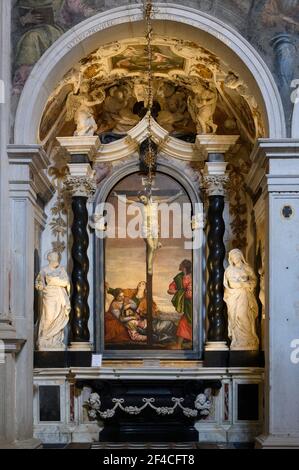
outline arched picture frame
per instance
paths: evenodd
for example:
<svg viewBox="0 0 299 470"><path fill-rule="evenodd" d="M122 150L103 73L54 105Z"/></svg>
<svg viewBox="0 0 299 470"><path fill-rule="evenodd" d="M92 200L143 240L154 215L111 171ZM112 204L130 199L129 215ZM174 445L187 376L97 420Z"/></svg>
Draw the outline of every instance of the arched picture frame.
<svg viewBox="0 0 299 470"><path fill-rule="evenodd" d="M95 247L95 328L96 350L106 358L154 358L201 359L203 344L203 277L202 256L204 242L202 226L194 223L202 217L202 205L197 185L178 168L167 160L158 164L152 191L152 201L164 203L164 209L168 209L169 219L167 223L163 217L163 207L159 212L158 222L159 228L159 248L155 251L151 277L148 272L147 244L144 236L126 237L119 238L114 227L124 229L123 219L119 224L118 211L125 213L129 204L127 227L134 225L138 233L138 220L142 226L142 207L134 209L134 203L140 204L139 197L144 191L144 175L140 174L138 164L135 160L116 171L107 179L98 191L95 198L95 212L106 203L112 207L114 216L110 219L105 208L105 235L101 236L96 230L94 239ZM165 223L169 232L169 237L165 236ZM197 242L191 244L197 230Z"/></svg>

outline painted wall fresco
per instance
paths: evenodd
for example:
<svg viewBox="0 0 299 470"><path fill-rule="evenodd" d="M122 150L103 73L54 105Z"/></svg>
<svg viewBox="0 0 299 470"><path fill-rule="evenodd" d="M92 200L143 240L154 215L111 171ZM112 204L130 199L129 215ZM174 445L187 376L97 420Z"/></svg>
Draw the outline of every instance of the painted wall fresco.
<svg viewBox="0 0 299 470"><path fill-rule="evenodd" d="M283 99L288 120L290 119L292 104L290 99L291 91L290 87L292 79L299 77L298 58L296 52L296 46L298 42L299 22L299 0L186 0L184 4L215 16L230 24L252 43L267 63L276 78ZM32 68L44 52L67 30L84 19L102 11L122 5L127 5L137 1L111 0L15 0L12 17L13 63L13 92L17 97L21 92L25 82Z"/></svg>
<svg viewBox="0 0 299 470"><path fill-rule="evenodd" d="M137 45L135 46L128 46L123 53L117 55L112 58L112 64L113 68L124 68L130 73L141 71L142 73L148 65L148 54L145 46L141 45ZM184 59L173 53L168 47L158 46L154 46L152 50L153 55L152 62L152 68L153 72L167 73L173 69L183 70L184 66Z"/></svg>
<svg viewBox="0 0 299 470"><path fill-rule="evenodd" d="M84 19L95 14L98 10L95 6L95 2L86 0L18 0L15 4L13 12L13 25L12 29L13 35L14 60L13 65L13 93L19 95L29 74L35 64L49 47L67 30Z"/></svg>

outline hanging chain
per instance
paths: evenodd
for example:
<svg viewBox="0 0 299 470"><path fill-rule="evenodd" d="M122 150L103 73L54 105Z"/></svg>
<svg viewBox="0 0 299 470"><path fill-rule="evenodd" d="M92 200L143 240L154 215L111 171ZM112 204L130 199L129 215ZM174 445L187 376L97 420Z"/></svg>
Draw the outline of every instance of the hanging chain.
<svg viewBox="0 0 299 470"><path fill-rule="evenodd" d="M147 109L148 131L148 146L145 157L145 162L148 168L148 183L147 187L150 198L152 193L153 173L153 169L155 165L155 152L152 146L152 118L153 96L153 74L152 65L153 59L152 36L153 32L152 27L152 17L153 9L152 0L144 0L144 16L146 31L146 51L148 56L147 85Z"/></svg>

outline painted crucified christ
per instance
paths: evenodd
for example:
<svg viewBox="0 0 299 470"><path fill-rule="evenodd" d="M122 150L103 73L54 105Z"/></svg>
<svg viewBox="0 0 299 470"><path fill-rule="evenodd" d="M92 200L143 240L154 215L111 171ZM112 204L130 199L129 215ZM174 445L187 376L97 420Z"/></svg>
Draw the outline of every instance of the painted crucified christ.
<svg viewBox="0 0 299 470"><path fill-rule="evenodd" d="M138 196L138 201L130 199L116 193L113 194L123 202L133 204L141 208L142 216L142 236L147 246L147 271L149 275L153 275L153 262L155 253L162 245L159 240L159 229L158 208L158 204L166 203L168 204L173 202L183 195L182 191L173 196L168 198L155 197L155 201L151 196L141 193Z"/></svg>

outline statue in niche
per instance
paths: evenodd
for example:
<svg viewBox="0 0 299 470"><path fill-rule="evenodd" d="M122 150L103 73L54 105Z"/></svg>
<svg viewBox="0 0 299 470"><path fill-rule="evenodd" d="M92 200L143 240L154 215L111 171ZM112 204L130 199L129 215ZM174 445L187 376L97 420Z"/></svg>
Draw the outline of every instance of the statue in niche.
<svg viewBox="0 0 299 470"><path fill-rule="evenodd" d="M56 252L50 252L47 257L49 264L41 270L36 279L35 285L36 289L42 293L42 305L39 322L38 331L37 346L38 350L57 350L65 349L64 338L64 329L69 320L69 314L71 309L69 297L70 295L70 283L69 278L64 268L60 266L60 255Z"/></svg>
<svg viewBox="0 0 299 470"><path fill-rule="evenodd" d="M224 299L227 305L228 313L228 335L231 340L231 350L257 350L259 346L259 341L256 332L256 320L258 316L258 307L254 292L256 285L256 277L252 269L245 260L245 259L240 249L234 249L230 251L228 259L229 265L224 274L224 286L225 288Z"/></svg>
<svg viewBox="0 0 299 470"><path fill-rule="evenodd" d="M97 124L95 120L93 107L100 104L105 100L105 92L101 87L96 90L96 96L94 96L95 92L91 95L89 91L89 86L88 82L81 83L81 79L76 88L68 96L66 106L67 110L66 121L70 121L74 119L76 125L76 129L74 133L75 136L93 136L98 128Z"/></svg>
<svg viewBox="0 0 299 470"><path fill-rule="evenodd" d="M214 123L213 118L216 109L218 96L216 90L212 90L209 85L204 85L198 83L194 89L194 96L189 95L187 102L189 112L192 118L196 125L198 134L215 134L218 126Z"/></svg>

